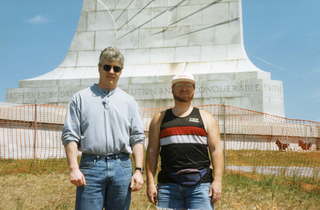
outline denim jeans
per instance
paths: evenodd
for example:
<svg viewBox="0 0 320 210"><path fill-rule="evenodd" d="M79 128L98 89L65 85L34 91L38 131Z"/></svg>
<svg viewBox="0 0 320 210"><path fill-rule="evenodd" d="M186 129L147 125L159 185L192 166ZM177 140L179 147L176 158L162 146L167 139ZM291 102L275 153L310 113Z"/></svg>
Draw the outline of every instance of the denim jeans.
<svg viewBox="0 0 320 210"><path fill-rule="evenodd" d="M211 202L211 198L209 196L209 190L211 183L202 183L198 185L185 187L178 184L172 183L159 183L158 186L158 202L157 207L160 209L174 209L178 210L187 209L192 210L190 209L205 210L213 210L214 208Z"/></svg>
<svg viewBox="0 0 320 210"><path fill-rule="evenodd" d="M80 163L80 171L84 174L86 181L86 186L77 187L76 198L76 210L100 210L104 207L108 210L128 210L130 205L131 196L131 192L129 187L132 173L131 162L129 155L119 155L119 157L89 155L83 154Z"/></svg>

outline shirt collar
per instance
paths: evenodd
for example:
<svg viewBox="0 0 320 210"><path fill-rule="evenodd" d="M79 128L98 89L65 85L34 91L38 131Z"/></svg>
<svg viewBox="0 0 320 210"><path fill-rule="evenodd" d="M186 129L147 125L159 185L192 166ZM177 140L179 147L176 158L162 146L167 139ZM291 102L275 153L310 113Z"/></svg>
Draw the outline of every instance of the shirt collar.
<svg viewBox="0 0 320 210"><path fill-rule="evenodd" d="M100 87L99 86L99 85L95 83L92 87L93 89L98 95L110 96L119 88L115 88L110 90L104 89Z"/></svg>

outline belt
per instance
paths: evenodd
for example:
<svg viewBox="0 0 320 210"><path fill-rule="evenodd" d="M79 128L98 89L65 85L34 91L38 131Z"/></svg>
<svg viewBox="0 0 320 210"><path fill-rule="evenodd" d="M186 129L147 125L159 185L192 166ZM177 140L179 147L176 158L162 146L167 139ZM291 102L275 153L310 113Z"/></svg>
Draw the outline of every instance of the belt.
<svg viewBox="0 0 320 210"><path fill-rule="evenodd" d="M113 159L117 159L129 157L129 154L125 153L118 153L120 154L115 154L103 155L87 154L82 154L82 156L88 156L95 157L97 159L104 159L108 160Z"/></svg>

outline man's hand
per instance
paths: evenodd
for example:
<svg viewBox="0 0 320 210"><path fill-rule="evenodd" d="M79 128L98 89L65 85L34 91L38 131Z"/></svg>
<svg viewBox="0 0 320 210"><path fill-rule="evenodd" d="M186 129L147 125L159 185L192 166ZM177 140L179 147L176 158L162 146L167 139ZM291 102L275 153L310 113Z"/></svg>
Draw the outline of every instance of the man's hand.
<svg viewBox="0 0 320 210"><path fill-rule="evenodd" d="M150 202L154 204L155 206L157 202L157 189L155 185L153 184L148 184L147 187L147 196Z"/></svg>
<svg viewBox="0 0 320 210"><path fill-rule="evenodd" d="M86 185L86 181L84 176L80 170L81 169L72 169L70 172L70 182L75 185L79 187L80 186Z"/></svg>
<svg viewBox="0 0 320 210"><path fill-rule="evenodd" d="M222 186L221 182L213 182L210 187L209 191L209 195L211 198L212 203L213 203L221 199L221 192Z"/></svg>
<svg viewBox="0 0 320 210"><path fill-rule="evenodd" d="M131 191L138 191L142 188L144 183L143 176L140 170L136 170L133 175L131 179L131 186L130 184Z"/></svg>

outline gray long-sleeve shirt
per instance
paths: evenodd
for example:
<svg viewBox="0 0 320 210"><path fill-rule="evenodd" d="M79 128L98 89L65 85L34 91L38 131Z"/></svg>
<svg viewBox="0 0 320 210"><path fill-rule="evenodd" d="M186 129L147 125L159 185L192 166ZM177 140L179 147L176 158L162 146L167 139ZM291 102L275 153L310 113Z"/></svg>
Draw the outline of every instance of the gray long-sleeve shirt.
<svg viewBox="0 0 320 210"><path fill-rule="evenodd" d="M96 84L95 84L85 89L80 91L73 96L69 105L69 109L66 118L62 134L62 141L64 145L68 144L71 140L77 142L79 150L85 153L101 155L124 153L132 153L132 148L135 144L144 142L144 131L143 124L140 117L137 104L134 98L119 88L114 89L110 91L106 91L102 89Z"/></svg>

